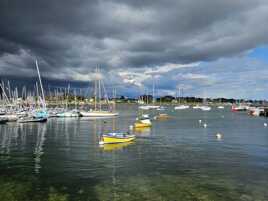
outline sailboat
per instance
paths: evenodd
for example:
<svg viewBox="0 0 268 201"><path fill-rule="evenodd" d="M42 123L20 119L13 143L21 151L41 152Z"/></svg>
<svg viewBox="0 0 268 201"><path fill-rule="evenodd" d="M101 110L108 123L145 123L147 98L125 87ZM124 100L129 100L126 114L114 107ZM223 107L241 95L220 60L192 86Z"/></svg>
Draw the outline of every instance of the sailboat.
<svg viewBox="0 0 268 201"><path fill-rule="evenodd" d="M56 116L59 117L79 117L79 113L77 109L72 110L68 110L69 93L70 89L70 85L68 85L67 95L66 102L66 107L64 111L62 112L57 113ZM76 97L75 100L76 101ZM76 106L76 102L75 103Z"/></svg>
<svg viewBox="0 0 268 201"><path fill-rule="evenodd" d="M150 104L148 104L148 95L147 98L147 105L145 105L139 106L139 109L143 110L158 109L161 107L159 105L155 105L154 92L155 94L155 87L154 78L153 80L153 89L152 93L153 91L152 100L152 105Z"/></svg>
<svg viewBox="0 0 268 201"><path fill-rule="evenodd" d="M42 108L34 109L27 114L26 116L20 117L17 121L20 123L37 122L46 122L48 117L48 113L47 112L45 99L43 87L40 74L37 59L36 62L36 67L38 75L39 81L40 86L41 90L42 97L39 97L39 94L38 97L41 101Z"/></svg>
<svg viewBox="0 0 268 201"><path fill-rule="evenodd" d="M104 84L101 78L102 77L97 78L97 75L100 75L100 72L97 67L96 70L96 78L95 82L94 101L94 107L93 111L92 109L88 111L80 111L80 115L83 117L114 117L119 115L119 113L114 111L114 107L110 104L108 96L107 96ZM108 110L104 110L103 108L104 108L102 104L102 88L105 97L105 101L108 107Z"/></svg>
<svg viewBox="0 0 268 201"><path fill-rule="evenodd" d="M174 110L182 110L190 108L190 106L188 105L181 104L181 97L180 96L182 96L183 92L181 92L180 88L179 90L179 105L174 107Z"/></svg>
<svg viewBox="0 0 268 201"><path fill-rule="evenodd" d="M211 109L211 107L204 105L205 106L201 106L200 109L204 111L210 111Z"/></svg>
<svg viewBox="0 0 268 201"><path fill-rule="evenodd" d="M220 106L219 104L217 108L220 109L224 109L225 108L222 104L222 99L220 99Z"/></svg>
<svg viewBox="0 0 268 201"><path fill-rule="evenodd" d="M204 111L210 111L211 109L211 107L207 105L207 103L206 98L203 98L203 105L201 106L200 107L201 110Z"/></svg>

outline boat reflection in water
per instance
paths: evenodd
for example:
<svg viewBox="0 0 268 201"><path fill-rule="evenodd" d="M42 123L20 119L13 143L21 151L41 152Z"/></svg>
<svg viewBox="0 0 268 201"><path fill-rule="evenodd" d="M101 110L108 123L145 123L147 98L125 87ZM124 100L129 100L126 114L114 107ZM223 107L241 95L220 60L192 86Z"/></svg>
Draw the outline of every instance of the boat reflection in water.
<svg viewBox="0 0 268 201"><path fill-rule="evenodd" d="M46 138L45 136L47 129L46 124L44 124L39 126L37 132L37 136L36 143L34 151L34 159L35 163L34 168L35 173L39 174L41 167L41 158L44 153L43 149Z"/></svg>
<svg viewBox="0 0 268 201"><path fill-rule="evenodd" d="M134 128L134 132L137 137L140 137L138 136L143 137L147 137L151 135L151 127L142 127L138 128Z"/></svg>
<svg viewBox="0 0 268 201"><path fill-rule="evenodd" d="M126 147L134 143L133 141L129 141L131 142L118 143L110 144L105 144L99 146L105 151L110 151L121 150Z"/></svg>

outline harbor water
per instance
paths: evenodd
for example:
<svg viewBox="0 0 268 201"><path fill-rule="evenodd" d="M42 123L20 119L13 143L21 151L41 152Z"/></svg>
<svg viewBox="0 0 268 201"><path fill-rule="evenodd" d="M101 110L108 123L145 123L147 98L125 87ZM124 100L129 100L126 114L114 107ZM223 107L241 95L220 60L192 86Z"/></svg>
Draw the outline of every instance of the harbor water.
<svg viewBox="0 0 268 201"><path fill-rule="evenodd" d="M164 120L153 120L151 128L129 131L136 135L136 140L128 143L111 145L99 145L100 135L111 131L128 131L138 114L137 105L118 105L119 117L108 119L76 118L51 118L45 123L11 123L0 125L0 200L7 201L24 200L43 201L47 200L74 201L97 200L134 200L173 201L177 200L186 201L239 201L268 200L268 127L263 126L268 120L261 117L251 117L244 113L231 113L230 108L220 109L214 108L210 111L205 111L190 109L173 111L173 107L168 107L166 111L172 118ZM159 112L155 110L149 112L152 117Z"/></svg>

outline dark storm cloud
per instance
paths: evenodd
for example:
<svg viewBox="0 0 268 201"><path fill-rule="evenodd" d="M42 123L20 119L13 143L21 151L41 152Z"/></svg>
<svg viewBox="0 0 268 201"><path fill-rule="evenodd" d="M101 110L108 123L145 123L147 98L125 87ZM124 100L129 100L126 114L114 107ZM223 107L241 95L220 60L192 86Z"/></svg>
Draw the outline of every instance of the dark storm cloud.
<svg viewBox="0 0 268 201"><path fill-rule="evenodd" d="M201 1L191 0L169 0L165 1L155 0L116 0L112 1L96 0L91 1L73 0L48 0L44 1L32 0L2 0L0 4L0 73L5 74L17 74L26 75L33 68L32 64L35 58L39 59L42 70L47 77L73 79L79 80L84 75L88 73L98 64L108 71L116 67L126 68L152 66L157 66L167 63L188 63L200 61L208 61L240 54L257 46L268 42L267 1L263 0L205 0Z"/></svg>

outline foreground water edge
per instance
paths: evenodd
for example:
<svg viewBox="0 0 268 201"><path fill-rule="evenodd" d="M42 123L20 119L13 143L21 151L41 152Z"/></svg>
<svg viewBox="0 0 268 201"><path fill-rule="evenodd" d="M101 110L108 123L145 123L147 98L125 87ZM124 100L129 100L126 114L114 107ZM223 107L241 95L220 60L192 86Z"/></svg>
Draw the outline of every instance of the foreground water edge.
<svg viewBox="0 0 268 201"><path fill-rule="evenodd" d="M129 108L121 107L119 118L107 120L71 119L51 119L45 124L9 124L0 126L1 153L0 158L0 200L132 200L268 200L268 194L266 190L268 186L268 161L266 157L268 152L268 140L267 131L263 126L264 118L252 118L242 114L234 114L226 110L220 112L215 109L211 112L183 111L166 111L174 117L167 121L154 121L151 129L136 131L137 141L123 146L107 147L99 147L98 142L100 133L115 129L120 130L127 130L129 125L133 123L137 114L135 107ZM222 133L223 137L220 141L214 136L218 132ZM198 123L200 119L208 125L206 129Z"/></svg>

